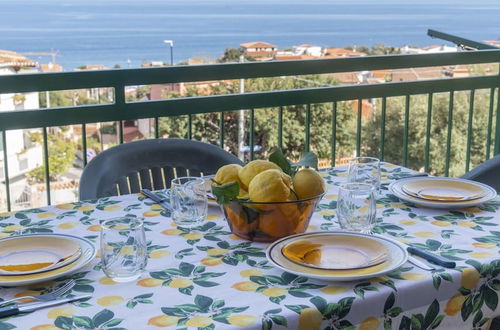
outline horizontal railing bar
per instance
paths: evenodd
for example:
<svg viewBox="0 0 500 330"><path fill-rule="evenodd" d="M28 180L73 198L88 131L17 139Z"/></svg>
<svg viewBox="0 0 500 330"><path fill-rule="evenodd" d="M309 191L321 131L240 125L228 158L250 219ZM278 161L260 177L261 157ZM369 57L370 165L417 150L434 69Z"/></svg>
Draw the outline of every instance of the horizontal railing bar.
<svg viewBox="0 0 500 330"><path fill-rule="evenodd" d="M477 89L491 88L500 86L500 76L496 75L487 76L406 82L396 82L379 84L347 86L343 85L306 89L275 91L183 98L177 98L144 102L136 102L121 104L104 104L34 110L0 111L0 130L6 130L28 128L36 128L46 126L61 126L75 124L171 116L207 113L240 109L275 107L291 105L340 101L371 98L421 94Z"/></svg>
<svg viewBox="0 0 500 330"><path fill-rule="evenodd" d="M474 48L479 50L488 49L496 49L500 48L489 44L483 43L453 35L445 33L431 29L429 29L427 33L430 37L446 40L454 43L460 46L466 46Z"/></svg>
<svg viewBox="0 0 500 330"><path fill-rule="evenodd" d="M294 75L321 74L370 70L412 68L464 64L493 63L500 62L500 49L469 52L464 52L432 54L396 55L371 56L347 58L307 60L259 62L227 63L206 65L165 67L157 68L123 69L53 73L42 73L7 75L0 76L0 93L18 93L23 92L61 90L88 88L102 88L116 86L123 86L201 81L284 76Z"/></svg>

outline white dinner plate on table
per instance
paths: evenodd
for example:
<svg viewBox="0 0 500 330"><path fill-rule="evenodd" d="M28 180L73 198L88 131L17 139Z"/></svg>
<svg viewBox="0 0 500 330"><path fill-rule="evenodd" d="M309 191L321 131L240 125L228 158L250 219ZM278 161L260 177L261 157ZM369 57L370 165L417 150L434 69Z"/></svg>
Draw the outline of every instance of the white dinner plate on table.
<svg viewBox="0 0 500 330"><path fill-rule="evenodd" d="M487 191L482 186L467 180L451 180L448 178L427 178L420 180L407 180L401 185L401 189L407 194L422 199L441 202L447 202L468 201L480 198L486 195Z"/></svg>
<svg viewBox="0 0 500 330"><path fill-rule="evenodd" d="M36 273L20 275L0 275L0 286L10 287L19 286L23 286L47 281L74 273L85 266L94 259L97 251L93 243L86 239L71 235L55 234L32 234L5 238L0 240L0 244L6 241L19 239L20 238L29 238L38 239L42 237L50 239L66 239L75 243L82 251L78 258L72 262L58 268Z"/></svg>
<svg viewBox="0 0 500 330"><path fill-rule="evenodd" d="M81 255L82 251L79 245L74 240L59 236L46 236L42 235L36 236L26 236L22 235L2 240L0 240L0 275L24 275L43 272L62 267L76 260Z"/></svg>
<svg viewBox="0 0 500 330"><path fill-rule="evenodd" d="M271 264L282 270L296 275L323 280L332 281L353 281L380 276L389 273L402 266L407 260L408 254L405 248L399 243L388 238L376 235L371 235L359 233L328 231L323 232L313 232L294 235L283 238L271 244L266 251L266 255ZM350 239L357 242L359 239L372 240L375 245L381 244L387 252L387 256L384 262L372 266L352 269L338 269L334 270L328 269L320 269L299 264L288 259L283 253L283 248L288 244L299 239L305 239L314 242L316 236L324 241L325 237L333 242L337 239L346 241Z"/></svg>
<svg viewBox="0 0 500 330"><path fill-rule="evenodd" d="M327 233L323 235L301 236L288 240L282 249L282 253L285 258L299 265L316 269L335 270L357 269L370 267L382 263L387 260L388 256L387 249L384 244L365 236L337 235L333 238L331 234Z"/></svg>
<svg viewBox="0 0 500 330"><path fill-rule="evenodd" d="M430 208L447 209L454 209L475 206L489 201L493 199L497 196L496 190L489 186L478 182L458 178L420 177L414 177L416 178L400 179L390 184L388 188L390 192L400 199L421 206ZM452 194L466 196L468 197L464 200L454 200L448 201L420 198L406 192L409 186L413 191L423 186L427 191L445 195L452 196ZM475 196L480 196L482 197L471 198ZM436 188L442 188L441 190Z"/></svg>

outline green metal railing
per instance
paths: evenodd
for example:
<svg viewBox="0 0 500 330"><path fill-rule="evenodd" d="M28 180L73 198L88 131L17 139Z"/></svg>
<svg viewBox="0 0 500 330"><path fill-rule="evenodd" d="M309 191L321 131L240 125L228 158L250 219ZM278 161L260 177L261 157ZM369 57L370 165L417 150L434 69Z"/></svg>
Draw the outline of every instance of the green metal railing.
<svg viewBox="0 0 500 330"><path fill-rule="evenodd" d="M0 76L0 94L94 88L114 88L114 102L109 104L85 105L69 107L0 112L0 130L2 137L4 160L7 159L8 146L6 142L6 130L42 128L47 197L47 203L51 202L49 177L47 127L71 125L82 125L82 141L84 165L87 161L86 123L119 121L119 142L123 144L123 120L150 118L155 118L155 137L159 137L158 117L188 115L188 139L193 137L192 115L206 113L220 113L220 145L224 146L224 112L242 109L250 109L249 132L250 158L254 158L255 109L276 107L278 119L278 146L283 146L283 107L294 105L305 105L306 117L304 134L305 150L310 150L311 134L311 104L332 103L332 126L331 157L333 165L337 155L338 102L354 100L358 101L355 150L357 155L361 154L362 138L362 100L375 98L381 99L380 158L384 159L385 145L387 97L405 96L402 165L407 165L411 107L410 96L423 94L428 96L427 123L425 145L425 170L429 169L430 128L432 121L433 95L440 93L449 93L448 132L446 143L446 175L450 167L451 136L454 110L454 94L459 91L469 91L473 97L476 90L485 89L490 91L489 110L489 120L487 124L488 137L494 136L493 151L490 144L490 137L486 142L486 159L490 157L490 152L500 154L500 74L480 76L358 85L340 85L299 89L166 99L153 101L125 102L125 87L137 85L259 78L362 71L369 70L396 69L500 62L500 49L465 52L416 55L396 55L333 59L263 62L153 68L35 74L23 74ZM4 172L8 210L11 206L8 163L4 161ZM468 124L467 157L466 170L469 170L472 124L470 120ZM472 119L474 104L472 96L468 110Z"/></svg>

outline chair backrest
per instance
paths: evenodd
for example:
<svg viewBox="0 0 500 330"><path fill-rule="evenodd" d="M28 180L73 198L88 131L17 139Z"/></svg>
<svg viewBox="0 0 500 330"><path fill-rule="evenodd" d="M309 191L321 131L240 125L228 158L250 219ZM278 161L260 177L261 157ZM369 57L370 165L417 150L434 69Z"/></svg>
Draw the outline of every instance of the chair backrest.
<svg viewBox="0 0 500 330"><path fill-rule="evenodd" d="M197 176L214 174L221 166L232 163L243 164L237 157L216 146L198 141L168 138L170 139L156 139L135 141L113 147L102 152L89 162L83 171L80 182L79 194L80 200L93 199L108 196L113 196L139 192L143 188L154 190L169 188L171 179L184 176Z"/></svg>
<svg viewBox="0 0 500 330"><path fill-rule="evenodd" d="M494 157L479 165L470 171L464 174L461 178L475 181L483 183L488 185L495 189L499 194L500 190L500 154Z"/></svg>

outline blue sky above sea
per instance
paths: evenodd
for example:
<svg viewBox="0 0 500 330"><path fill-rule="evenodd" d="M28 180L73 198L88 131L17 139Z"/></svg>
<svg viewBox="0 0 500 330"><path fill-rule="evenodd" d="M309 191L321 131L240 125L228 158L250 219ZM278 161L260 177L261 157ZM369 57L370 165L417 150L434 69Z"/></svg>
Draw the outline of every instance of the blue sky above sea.
<svg viewBox="0 0 500 330"><path fill-rule="evenodd" d="M259 0L211 0L201 1L185 0L179 1L133 0L0 0L0 48L23 52L35 52L60 51L56 61L69 70L81 65L90 64L120 65L124 66L139 67L142 62L157 61L169 61L170 49L162 40L174 40L174 62L184 61L193 56L219 57L226 47L238 47L240 43L252 41L266 41L283 48L304 43L335 47L342 47L355 44L371 46L379 42L394 46L444 44L445 42L427 37L426 32L430 28L476 40L500 40L500 0L478 0L473 2L461 0L422 1L386 0L377 1L361 0L313 0L309 1ZM35 58L39 62L48 62L50 58Z"/></svg>

